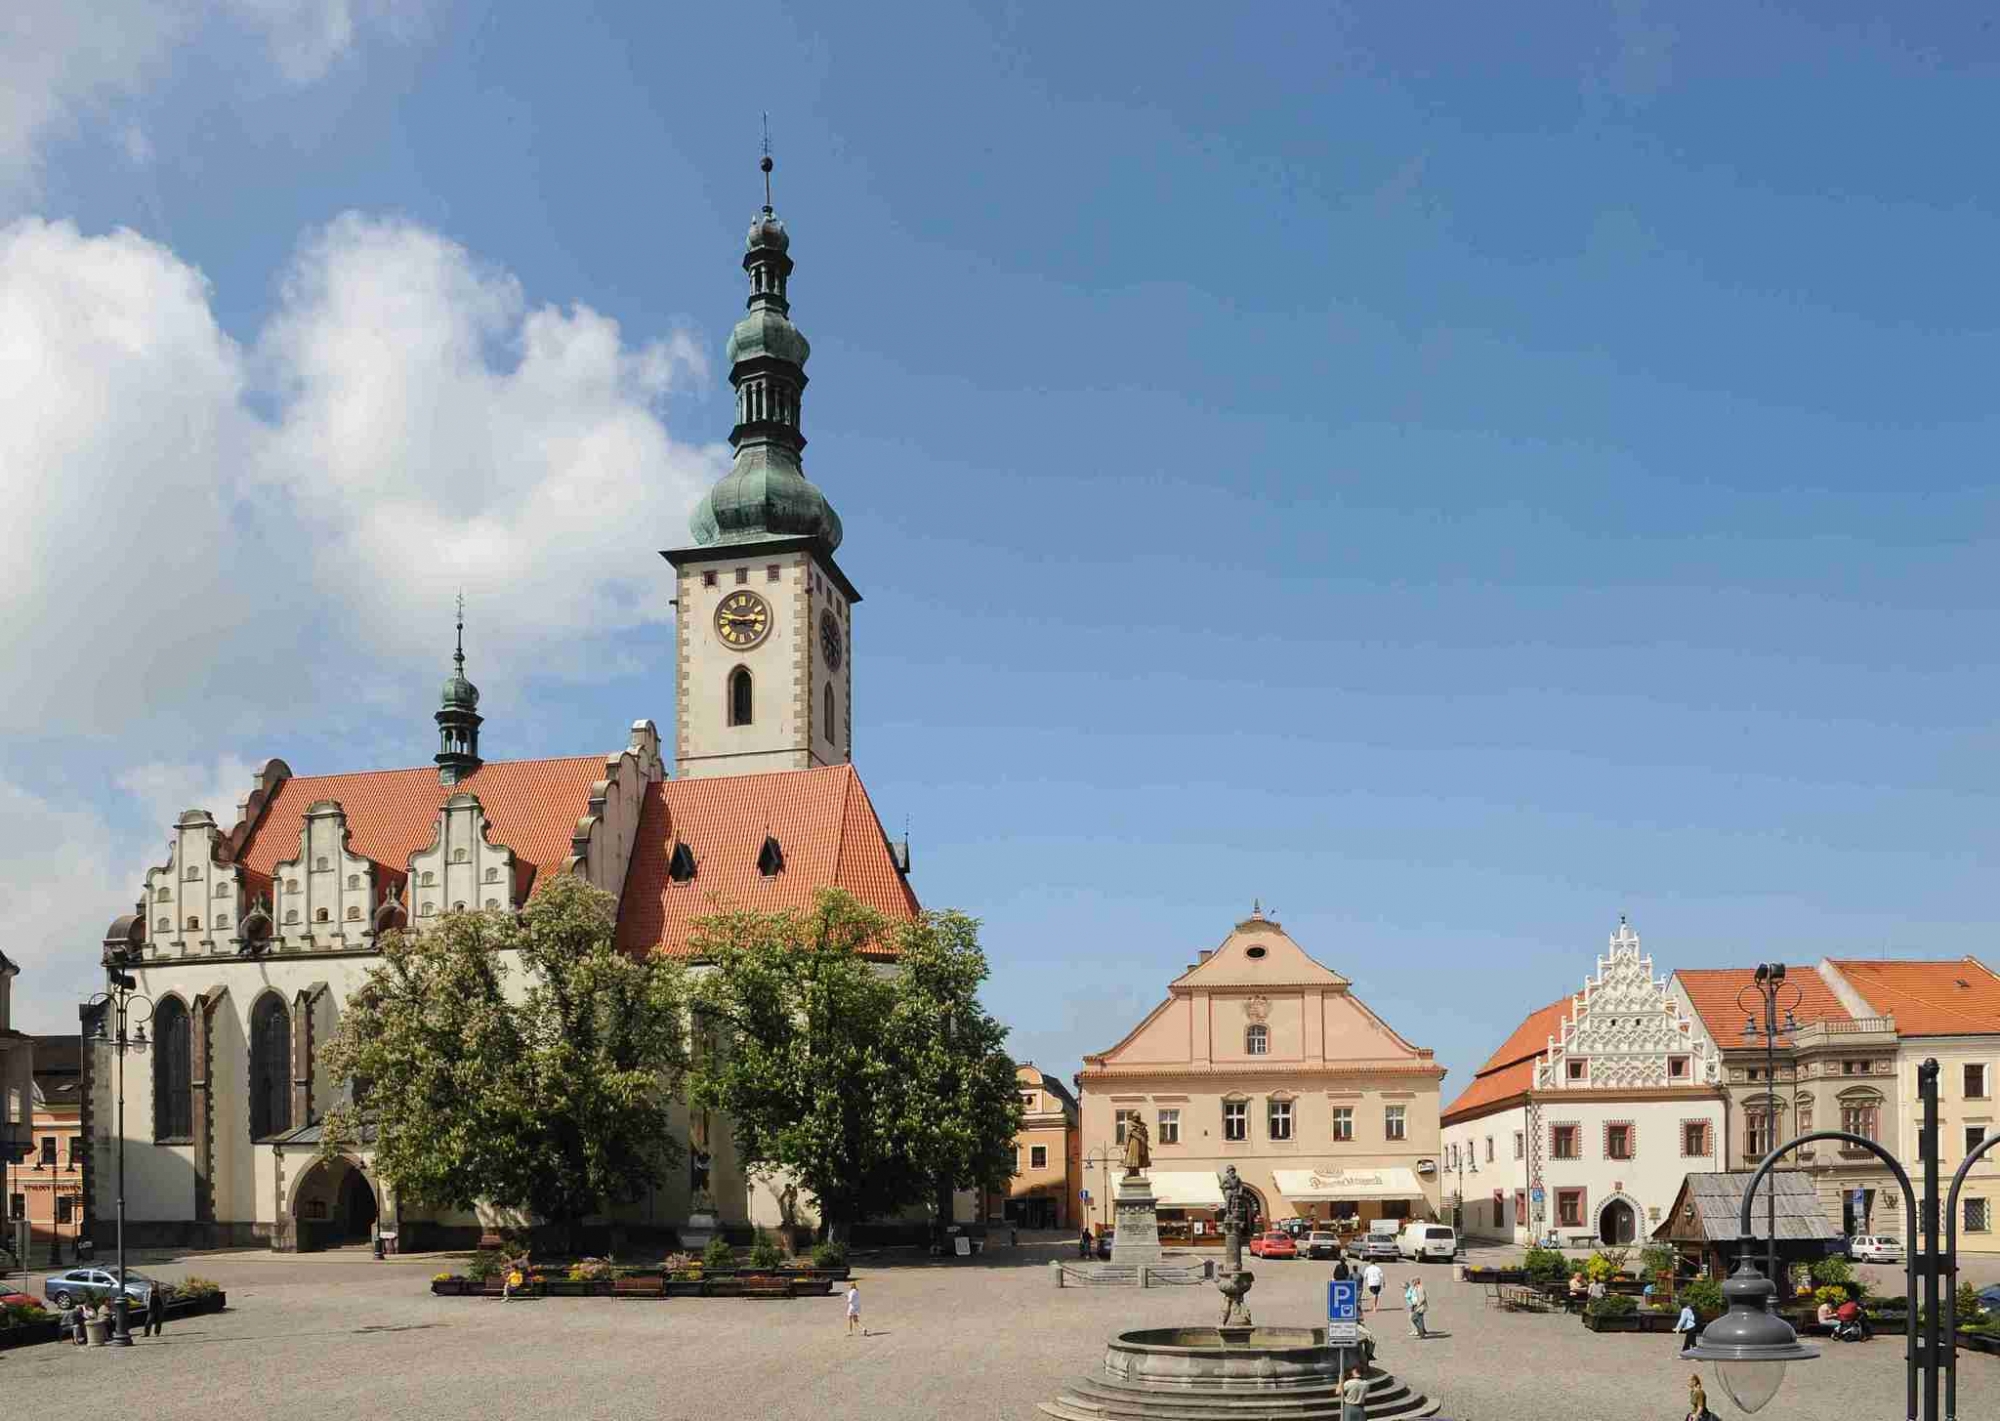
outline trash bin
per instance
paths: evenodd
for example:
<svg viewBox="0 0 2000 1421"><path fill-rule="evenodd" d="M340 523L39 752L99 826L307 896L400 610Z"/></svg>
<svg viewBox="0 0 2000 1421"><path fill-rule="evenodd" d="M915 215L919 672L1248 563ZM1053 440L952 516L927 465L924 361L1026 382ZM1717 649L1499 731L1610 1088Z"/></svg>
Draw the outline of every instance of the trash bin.
<svg viewBox="0 0 2000 1421"><path fill-rule="evenodd" d="M85 1327L87 1344L94 1347L108 1345L111 1323L109 1319L92 1318L86 1321Z"/></svg>

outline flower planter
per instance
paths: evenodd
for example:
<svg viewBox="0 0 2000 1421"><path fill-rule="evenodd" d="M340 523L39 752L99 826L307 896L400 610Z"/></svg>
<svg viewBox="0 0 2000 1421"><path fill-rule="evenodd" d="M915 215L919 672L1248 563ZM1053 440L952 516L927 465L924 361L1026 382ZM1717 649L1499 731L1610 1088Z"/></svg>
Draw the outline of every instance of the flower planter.
<svg viewBox="0 0 2000 1421"><path fill-rule="evenodd" d="M790 1279L791 1295L795 1297L820 1296L831 1296L837 1280L830 1276L796 1276Z"/></svg>
<svg viewBox="0 0 2000 1421"><path fill-rule="evenodd" d="M663 1295L667 1297L698 1297L706 1295L707 1283L701 1279L666 1279L663 1286Z"/></svg>
<svg viewBox="0 0 2000 1421"><path fill-rule="evenodd" d="M2000 1356L2000 1334L1960 1331L1955 1335L1959 1346L1965 1349Z"/></svg>
<svg viewBox="0 0 2000 1421"><path fill-rule="evenodd" d="M450 1279L434 1279L431 1283L431 1292L437 1296L461 1296L467 1291L468 1281L459 1277Z"/></svg>
<svg viewBox="0 0 2000 1421"><path fill-rule="evenodd" d="M1528 1280L1525 1269L1492 1268L1468 1266L1464 1271L1465 1281L1483 1283L1506 1284L1523 1284Z"/></svg>
<svg viewBox="0 0 2000 1421"><path fill-rule="evenodd" d="M226 1310L226 1292L219 1290L211 1293L188 1297L170 1296L167 1303L167 1317L201 1315ZM142 1316L143 1309L135 1309L132 1316L135 1322Z"/></svg>
<svg viewBox="0 0 2000 1421"><path fill-rule="evenodd" d="M43 1321L20 1323L0 1329L0 1350L59 1340L63 1334L59 1321L52 1317Z"/></svg>

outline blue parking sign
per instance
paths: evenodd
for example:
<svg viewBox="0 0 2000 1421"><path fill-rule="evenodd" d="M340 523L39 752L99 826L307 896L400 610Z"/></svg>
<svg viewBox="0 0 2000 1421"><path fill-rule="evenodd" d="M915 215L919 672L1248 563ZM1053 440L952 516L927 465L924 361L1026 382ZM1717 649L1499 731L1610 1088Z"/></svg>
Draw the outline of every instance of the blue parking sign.
<svg viewBox="0 0 2000 1421"><path fill-rule="evenodd" d="M1354 1279L1332 1279L1328 1281L1327 1308L1327 1340L1329 1344L1352 1343L1357 1340L1357 1328L1359 1312L1359 1285Z"/></svg>

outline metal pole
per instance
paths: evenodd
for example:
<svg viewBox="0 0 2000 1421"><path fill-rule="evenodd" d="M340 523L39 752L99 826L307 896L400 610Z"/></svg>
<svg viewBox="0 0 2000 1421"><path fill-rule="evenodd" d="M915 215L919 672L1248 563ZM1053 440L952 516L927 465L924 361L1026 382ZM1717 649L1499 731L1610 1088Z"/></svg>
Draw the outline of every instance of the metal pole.
<svg viewBox="0 0 2000 1421"><path fill-rule="evenodd" d="M1925 1260L1923 1273L1926 1319L1924 1333L1924 1416L1930 1421L1940 1418L1939 1374L1942 1337L1939 1291L1939 1257L1937 1245L1939 1194L1938 1081L1941 1067L1934 1057L1920 1064L1918 1076L1923 1112L1922 1164L1924 1183L1922 1219Z"/></svg>
<svg viewBox="0 0 2000 1421"><path fill-rule="evenodd" d="M1779 979L1767 977L1763 985L1767 1051L1767 1088L1772 1103L1767 1118L1768 1137L1766 1149L1774 1148L1777 1142L1778 1095L1775 1068L1776 998ZM1778 1255L1775 1222L1775 1180L1767 1198L1768 1262L1767 1276L1780 1288L1780 1297L1788 1295L1788 1279L1781 1278L1778 1272Z"/></svg>
<svg viewBox="0 0 2000 1421"><path fill-rule="evenodd" d="M118 1006L118 1032L113 1048L117 1054L117 1095L116 1110L118 1145L117 1244L118 1254L118 1291L115 1306L115 1334L110 1340L110 1345L128 1347L134 1345L129 1334L125 1230L125 1148L123 1067L126 1050L126 1000L121 997Z"/></svg>

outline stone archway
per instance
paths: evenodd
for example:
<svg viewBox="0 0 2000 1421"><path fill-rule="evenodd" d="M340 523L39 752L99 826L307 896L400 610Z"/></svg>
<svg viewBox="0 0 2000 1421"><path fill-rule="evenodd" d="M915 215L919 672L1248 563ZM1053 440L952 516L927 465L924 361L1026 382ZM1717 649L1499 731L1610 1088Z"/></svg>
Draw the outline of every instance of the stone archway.
<svg viewBox="0 0 2000 1421"><path fill-rule="evenodd" d="M1601 1242L1607 1245L1631 1245L1637 1241L1638 1227L1637 1212L1631 1202L1621 1197L1614 1197L1603 1205L1600 1211L1598 1233Z"/></svg>
<svg viewBox="0 0 2000 1421"><path fill-rule="evenodd" d="M295 1248L302 1253L370 1241L380 1215L380 1202L373 1183L354 1161L344 1156L314 1161L301 1178L293 1197L291 1212Z"/></svg>

